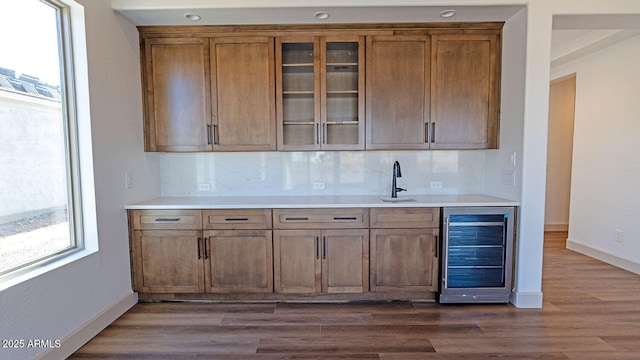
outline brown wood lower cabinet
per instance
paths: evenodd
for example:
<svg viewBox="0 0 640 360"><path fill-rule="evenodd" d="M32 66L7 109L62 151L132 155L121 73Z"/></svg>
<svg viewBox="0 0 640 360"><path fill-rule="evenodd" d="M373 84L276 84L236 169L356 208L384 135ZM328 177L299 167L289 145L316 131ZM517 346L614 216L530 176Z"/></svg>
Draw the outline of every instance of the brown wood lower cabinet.
<svg viewBox="0 0 640 360"><path fill-rule="evenodd" d="M439 260L437 254L440 208L337 208L333 209L234 209L208 210L131 210L129 214L131 238L132 277L134 291L140 292L143 299L299 300L303 299L346 300L427 299L438 290L438 276Z"/></svg>
<svg viewBox="0 0 640 360"><path fill-rule="evenodd" d="M132 236L131 254L134 290L143 293L171 294L184 293L266 293L273 292L273 249L271 223L271 210L250 210L134 210L129 213Z"/></svg>
<svg viewBox="0 0 640 360"><path fill-rule="evenodd" d="M371 227L370 233L371 239L370 249L371 255L371 291L401 291L434 292L438 291L438 276L439 262L437 254L439 227L438 228L440 208L380 208L371 210Z"/></svg>
<svg viewBox="0 0 640 360"><path fill-rule="evenodd" d="M212 230L203 232L207 242L207 251L205 263L206 269L206 291L217 293L264 293L273 291L272 230Z"/></svg>
<svg viewBox="0 0 640 360"><path fill-rule="evenodd" d="M133 237L134 290L147 293L194 293L203 292L205 288L203 258L203 251L202 232L194 230L144 230L135 232Z"/></svg>
<svg viewBox="0 0 640 360"><path fill-rule="evenodd" d="M369 235L366 229L338 229L334 230L274 230L274 288L276 292L287 293L317 293L321 292L336 293L360 293L368 291L369 251Z"/></svg>
<svg viewBox="0 0 640 360"><path fill-rule="evenodd" d="M437 241L435 236L424 229L371 229L371 291L426 291L433 292L437 291L438 281L438 262L436 256Z"/></svg>

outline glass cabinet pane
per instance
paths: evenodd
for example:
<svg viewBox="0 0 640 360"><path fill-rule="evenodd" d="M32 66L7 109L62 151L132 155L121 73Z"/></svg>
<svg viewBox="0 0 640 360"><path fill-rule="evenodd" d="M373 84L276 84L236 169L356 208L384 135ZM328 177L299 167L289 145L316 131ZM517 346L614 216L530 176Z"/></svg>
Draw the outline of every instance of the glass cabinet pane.
<svg viewBox="0 0 640 360"><path fill-rule="evenodd" d="M314 61L314 43L282 43L282 98L283 130L283 144L288 145L315 145L315 133L316 129L315 122Z"/></svg>
<svg viewBox="0 0 640 360"><path fill-rule="evenodd" d="M326 108L325 143L332 145L347 144L351 145L358 144L359 137L358 114L359 71L358 64L358 42L326 42L326 75L325 84Z"/></svg>

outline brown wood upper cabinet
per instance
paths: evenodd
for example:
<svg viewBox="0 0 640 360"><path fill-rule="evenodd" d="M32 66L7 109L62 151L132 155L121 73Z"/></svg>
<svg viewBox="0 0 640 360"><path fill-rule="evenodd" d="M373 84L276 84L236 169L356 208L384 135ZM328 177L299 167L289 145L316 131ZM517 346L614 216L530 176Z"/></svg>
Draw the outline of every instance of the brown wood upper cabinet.
<svg viewBox="0 0 640 360"><path fill-rule="evenodd" d="M367 36L366 89L366 149L489 149L498 147L500 87L500 43L498 34L482 35L444 35Z"/></svg>
<svg viewBox="0 0 640 360"><path fill-rule="evenodd" d="M364 57L364 36L324 36L322 37L282 37L276 39L278 146L279 150L357 150L364 149Z"/></svg>
<svg viewBox="0 0 640 360"><path fill-rule="evenodd" d="M213 118L211 140L214 150L235 151L267 151L276 149L275 113L274 42L273 37L220 37L211 39L211 61Z"/></svg>
<svg viewBox="0 0 640 360"><path fill-rule="evenodd" d="M207 151L212 149L208 139L207 130L211 124L209 49L209 40L200 38L153 38L145 39L142 56L143 67L144 111L145 151Z"/></svg>
<svg viewBox="0 0 640 360"><path fill-rule="evenodd" d="M366 73L366 149L429 149L427 133L429 125L430 107L429 97L430 85L430 36L367 36Z"/></svg>
<svg viewBox="0 0 640 360"><path fill-rule="evenodd" d="M500 46L499 35L432 35L431 95L431 128L429 134L432 149L490 149L498 147L500 92Z"/></svg>
<svg viewBox="0 0 640 360"><path fill-rule="evenodd" d="M144 68L143 85L146 91L145 102L145 151L258 151L275 150L275 99L273 37L256 37L230 36L209 38L154 38L144 39L144 50L142 58Z"/></svg>
<svg viewBox="0 0 640 360"><path fill-rule="evenodd" d="M357 150L492 149L498 147L499 131L502 23L407 24L393 24L305 26L287 25L260 26L140 27L144 109L145 150L163 152L209 151L338 150Z"/></svg>

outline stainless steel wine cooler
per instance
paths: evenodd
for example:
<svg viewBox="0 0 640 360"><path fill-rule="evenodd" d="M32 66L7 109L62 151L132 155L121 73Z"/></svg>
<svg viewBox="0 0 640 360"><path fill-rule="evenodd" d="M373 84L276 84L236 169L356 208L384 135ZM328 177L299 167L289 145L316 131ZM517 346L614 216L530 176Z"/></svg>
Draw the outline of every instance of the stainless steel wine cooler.
<svg viewBox="0 0 640 360"><path fill-rule="evenodd" d="M509 298L512 287L512 266L514 211L514 207L460 207L460 208L443 208L443 232L441 282L439 301L443 303L496 303L509 302Z"/></svg>

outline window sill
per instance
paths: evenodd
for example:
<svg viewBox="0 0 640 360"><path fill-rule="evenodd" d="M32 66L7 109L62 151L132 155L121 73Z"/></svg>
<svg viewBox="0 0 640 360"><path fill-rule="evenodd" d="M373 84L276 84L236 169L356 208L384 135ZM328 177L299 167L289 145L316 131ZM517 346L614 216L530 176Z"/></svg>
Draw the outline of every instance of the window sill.
<svg viewBox="0 0 640 360"><path fill-rule="evenodd" d="M66 265L86 257L98 251L95 249L84 249L77 249L66 252L53 257L42 262L37 263L7 274L0 277L0 292L49 272L53 271Z"/></svg>

